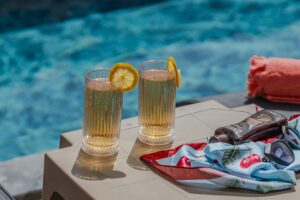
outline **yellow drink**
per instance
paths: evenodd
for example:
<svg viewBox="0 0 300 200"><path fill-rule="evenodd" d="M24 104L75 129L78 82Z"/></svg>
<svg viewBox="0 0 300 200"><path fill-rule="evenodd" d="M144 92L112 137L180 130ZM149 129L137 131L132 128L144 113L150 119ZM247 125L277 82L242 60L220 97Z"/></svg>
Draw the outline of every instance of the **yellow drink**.
<svg viewBox="0 0 300 200"><path fill-rule="evenodd" d="M106 78L98 78L86 81L85 88L85 95L84 114L83 125L84 139L82 149L86 152L90 154L99 155L103 155L112 154L116 152L118 148L118 140L120 132L121 113L123 93L116 90L112 83Z"/></svg>
<svg viewBox="0 0 300 200"><path fill-rule="evenodd" d="M152 144L164 144L168 143L173 140L173 134L175 114L176 93L175 76L174 72L170 72L166 70L154 69L146 70L141 72L139 87L139 121L140 127L139 134L139 138L142 142Z"/></svg>

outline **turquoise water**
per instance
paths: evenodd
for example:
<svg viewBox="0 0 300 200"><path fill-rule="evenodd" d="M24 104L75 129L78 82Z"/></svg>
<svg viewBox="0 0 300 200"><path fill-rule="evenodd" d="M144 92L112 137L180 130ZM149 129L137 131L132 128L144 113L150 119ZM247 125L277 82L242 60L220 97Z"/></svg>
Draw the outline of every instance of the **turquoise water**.
<svg viewBox="0 0 300 200"><path fill-rule="evenodd" d="M58 144L60 134L66 131L81 128L82 112L82 103L83 75L86 70L95 66L108 67L119 61L128 62L137 67L141 62L151 59L167 59L168 55L173 55L181 68L183 77L183 86L178 92L178 101L229 92L244 90L247 76L248 60L251 55L278 56L300 58L300 1L276 0L272 1L250 0L239 1L229 0L175 0L147 6L114 11L103 14L94 14L84 17L46 25L0 34L0 161L24 155L56 148ZM137 90L124 95L123 118L137 115Z"/></svg>

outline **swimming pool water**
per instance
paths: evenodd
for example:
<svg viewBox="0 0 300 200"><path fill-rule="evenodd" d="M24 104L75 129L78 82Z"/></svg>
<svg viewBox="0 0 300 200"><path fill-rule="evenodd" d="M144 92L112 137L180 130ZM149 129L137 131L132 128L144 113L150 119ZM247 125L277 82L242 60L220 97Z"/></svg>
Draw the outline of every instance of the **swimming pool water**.
<svg viewBox="0 0 300 200"><path fill-rule="evenodd" d="M178 90L177 101L222 93L245 90L249 56L253 55L278 56L300 58L300 2L284 0L265 1L257 0L246 0L242 1L232 0L172 0L161 3L142 7L119 10L103 14L94 14L84 17L46 25L0 34L0 161L28 154L52 149L58 146L59 135L65 131L81 128L83 94L83 75L85 71L94 66L109 67L118 62L128 62L137 67L141 62L151 59L167 59L170 54L174 56L182 71L183 79L183 87ZM123 118L137 115L137 89L124 95Z"/></svg>

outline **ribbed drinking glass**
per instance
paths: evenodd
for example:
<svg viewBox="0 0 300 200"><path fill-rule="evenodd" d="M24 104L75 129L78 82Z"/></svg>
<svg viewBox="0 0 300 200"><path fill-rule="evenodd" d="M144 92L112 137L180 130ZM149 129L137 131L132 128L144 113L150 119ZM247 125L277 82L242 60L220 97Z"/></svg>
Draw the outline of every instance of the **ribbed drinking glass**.
<svg viewBox="0 0 300 200"><path fill-rule="evenodd" d="M153 145L162 145L167 144L173 141L174 137L175 106L176 100L176 90L175 75L174 71L169 71L167 67L167 62L163 61L158 61L154 60L152 61L148 61L140 65L139 70L140 77L139 86L139 133L138 137L141 142Z"/></svg>
<svg viewBox="0 0 300 200"><path fill-rule="evenodd" d="M85 76L84 99L84 106L83 129L84 138L83 140L82 149L87 153L94 155L110 155L116 153L118 150L118 141L120 133L120 129L122 105L123 93L117 90L115 86L116 84L108 80L110 69L98 68L100 69L93 69L87 72Z"/></svg>

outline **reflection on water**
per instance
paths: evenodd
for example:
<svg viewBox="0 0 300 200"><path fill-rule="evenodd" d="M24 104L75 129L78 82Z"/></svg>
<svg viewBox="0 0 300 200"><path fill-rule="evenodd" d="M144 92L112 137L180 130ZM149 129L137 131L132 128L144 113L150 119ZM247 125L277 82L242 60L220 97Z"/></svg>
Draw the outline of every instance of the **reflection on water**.
<svg viewBox="0 0 300 200"><path fill-rule="evenodd" d="M71 173L75 176L82 179L89 180L99 180L110 179L121 178L126 176L127 175L120 171L116 171L113 169L116 161L117 155L118 154L115 154L111 156L105 156L101 157L90 155L80 150L73 167Z"/></svg>
<svg viewBox="0 0 300 200"><path fill-rule="evenodd" d="M140 160L140 156L151 153L163 150L171 149L172 143L165 145L156 146L152 145L148 145L141 142L137 139L136 140L134 146L133 146L129 155L127 159L127 164L133 168L136 169L141 170L148 171L149 169L145 163Z"/></svg>

